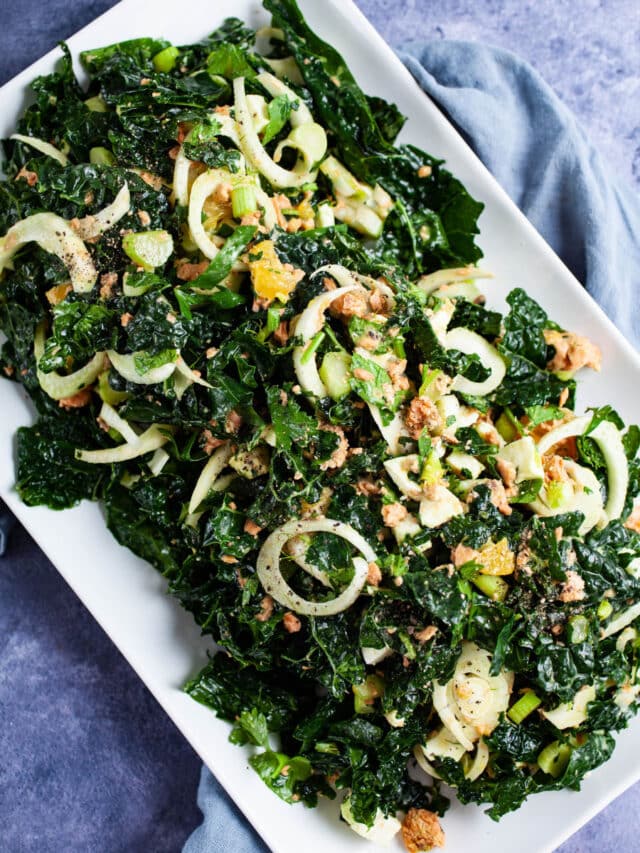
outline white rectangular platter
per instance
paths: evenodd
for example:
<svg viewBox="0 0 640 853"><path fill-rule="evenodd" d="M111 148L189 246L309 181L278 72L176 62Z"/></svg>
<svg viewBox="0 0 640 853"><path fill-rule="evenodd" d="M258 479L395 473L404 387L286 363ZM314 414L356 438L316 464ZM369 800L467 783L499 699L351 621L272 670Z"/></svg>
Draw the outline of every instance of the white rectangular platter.
<svg viewBox="0 0 640 853"><path fill-rule="evenodd" d="M165 582L151 567L117 544L106 529L99 507L88 503L60 515L43 508L25 508L14 492L14 435L18 426L32 422L32 411L21 389L10 382L0 382L0 494L29 531L275 853L351 853L377 850L338 821L336 805L325 802L316 810L287 806L272 794L249 767L242 751L227 741L229 727L181 692L181 685L204 662L207 646L190 616L165 595ZM587 376L581 384L577 408L612 403L627 422L640 422L640 359L519 211L350 0L300 0L301 8L316 31L343 53L364 90L394 100L409 119L401 137L448 161L448 167L486 207L480 221L485 266L497 275L488 287L490 306L502 309L505 294L516 285L526 288L558 322L595 340L603 350L603 373ZM494 824L478 808L455 805L444 819L448 853L461 853L473 847L474 853L492 853L516 848L521 853L551 851L640 776L640 723L622 734L612 761L586 779L581 793L561 792L533 797L521 810ZM143 0L125 0L72 38L69 43L74 57L83 49L141 36L165 36L178 44L198 40L232 14L255 26L268 21L256 0L184 0L178 10L171 0L155 0L151 17ZM53 70L58 51L50 53L0 90L0 134L7 137L23 104L27 84L34 76Z"/></svg>

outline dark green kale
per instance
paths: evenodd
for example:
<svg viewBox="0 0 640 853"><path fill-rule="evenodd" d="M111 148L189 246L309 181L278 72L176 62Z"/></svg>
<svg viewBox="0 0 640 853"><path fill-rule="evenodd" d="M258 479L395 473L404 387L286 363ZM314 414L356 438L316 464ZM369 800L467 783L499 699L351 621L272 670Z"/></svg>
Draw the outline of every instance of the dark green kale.
<svg viewBox="0 0 640 853"><path fill-rule="evenodd" d="M476 261L482 255L474 241L482 205L471 198L461 184L435 160L413 146L405 145L394 148L392 141L400 125L399 114L379 99L372 102L361 90L338 52L319 38L307 25L294 0L279 2L265 0L265 7L272 13L275 26L280 27L303 75L305 84L312 96L319 120L332 131L332 140L338 156L357 177L372 185L379 184L396 200L396 209L388 218L386 228L379 242L378 253L388 263L398 265L412 273ZM423 166L429 167L426 177L417 177Z"/></svg>

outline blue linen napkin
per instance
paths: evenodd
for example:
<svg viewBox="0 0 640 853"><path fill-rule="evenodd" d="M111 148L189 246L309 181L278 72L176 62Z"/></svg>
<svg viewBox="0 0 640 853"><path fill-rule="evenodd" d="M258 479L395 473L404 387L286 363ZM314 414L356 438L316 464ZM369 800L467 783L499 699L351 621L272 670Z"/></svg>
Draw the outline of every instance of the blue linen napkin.
<svg viewBox="0 0 640 853"><path fill-rule="evenodd" d="M7 510L2 501L0 501L0 558L4 555L8 545L8 540L10 532L15 522L13 515Z"/></svg>
<svg viewBox="0 0 640 853"><path fill-rule="evenodd" d="M443 40L435 42L406 44L399 54L417 81L446 114L519 207L632 343L640 344L640 311L633 310L640 291L640 225L640 205L631 190L617 185L615 177L592 146L573 115L532 67L508 52L468 42ZM186 843L182 853L260 853L267 849L205 766L203 770L197 799L205 820Z"/></svg>

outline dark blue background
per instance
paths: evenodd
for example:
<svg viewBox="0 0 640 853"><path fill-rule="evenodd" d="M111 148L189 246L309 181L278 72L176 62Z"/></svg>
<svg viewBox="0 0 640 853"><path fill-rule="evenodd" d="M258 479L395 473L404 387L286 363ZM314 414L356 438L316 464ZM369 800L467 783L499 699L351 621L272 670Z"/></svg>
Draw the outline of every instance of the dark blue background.
<svg viewBox="0 0 640 853"><path fill-rule="evenodd" d="M195 799L200 764L195 754L108 639L23 530L16 527L7 556L0 561L0 851L53 853L177 851L200 818ZM478 39L513 49L532 61L583 120L619 175L630 182L639 181L640 159L638 36L640 14L636 0L541 0L532 4L515 0L360 0L359 4L390 43L413 37ZM0 84L114 4L108 0L51 0L47 4L26 0L3 9L0 36ZM633 818L640 811L640 790L636 786L562 847L562 853L623 853L640 849ZM152 4L139 4L140 12L151 17Z"/></svg>

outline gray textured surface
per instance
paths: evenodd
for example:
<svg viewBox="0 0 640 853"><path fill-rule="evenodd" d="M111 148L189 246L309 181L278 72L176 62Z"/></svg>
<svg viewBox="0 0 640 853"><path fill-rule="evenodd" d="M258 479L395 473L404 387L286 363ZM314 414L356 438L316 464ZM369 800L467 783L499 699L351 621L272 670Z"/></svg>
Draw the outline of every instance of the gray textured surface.
<svg viewBox="0 0 640 853"><path fill-rule="evenodd" d="M14 535L10 554L0 565L0 851L79 852L177 851L199 816L194 802L199 763L191 750L93 620L22 530ZM534 64L580 118L623 181L640 183L640 6L636 0L536 0L357 0L360 6L392 45L409 38L443 37L483 41L516 51ZM111 5L110 0L51 0L47 5L28 0L3 5L0 38L0 83L4 81ZM630 853L640 849L632 818L640 809L640 787L634 787L563 846L562 853Z"/></svg>
<svg viewBox="0 0 640 853"><path fill-rule="evenodd" d="M634 181L640 187L640 3L634 0L490 0L401 0L355 0L390 45L413 39L440 38L480 41L516 52L536 68L580 119L598 146L624 181Z"/></svg>

